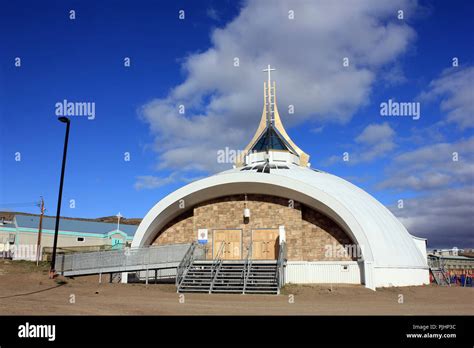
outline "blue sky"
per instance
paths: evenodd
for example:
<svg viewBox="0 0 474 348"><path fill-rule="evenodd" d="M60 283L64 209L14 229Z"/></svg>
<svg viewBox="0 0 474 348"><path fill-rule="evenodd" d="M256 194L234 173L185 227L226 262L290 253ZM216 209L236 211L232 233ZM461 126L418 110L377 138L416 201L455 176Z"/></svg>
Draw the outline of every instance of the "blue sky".
<svg viewBox="0 0 474 348"><path fill-rule="evenodd" d="M366 190L392 209L413 234L430 238L435 246L472 245L473 211L470 196L473 186L472 161L474 157L472 104L474 59L473 2L456 0L451 2L435 1L366 2L316 2L147 1L107 1L99 4L92 1L3 2L0 13L0 147L0 208L38 213L33 205L17 207L13 203L32 202L44 196L49 214L55 214L64 128L56 119L55 104L64 100L96 103L96 117L92 120L78 116L72 118L62 214L66 216L91 217L114 215L120 211L125 217L143 217L152 206L167 194L192 180L231 167L215 164L216 150L226 147L241 149L246 145L257 126L261 113L262 86L265 76L260 70L267 64L275 65L280 113L292 139L311 156L312 166L346 178ZM389 100L421 103L421 117L416 122L409 117L380 117L380 104ZM462 160L456 163L440 157L458 151ZM177 115L177 104L186 105L186 115ZM350 68L341 67L342 57L350 58ZM432 213L445 207L448 212L441 220L438 213ZM402 198L406 204L402 210L393 207ZM287 113L288 104L295 104L295 115ZM350 162L342 161L342 152L350 153ZM131 57L131 67L124 67L124 57ZM452 57L459 57L459 67L452 67ZM232 66L234 57L240 58L240 67ZM404 11L404 20L396 18L399 9ZM203 158L194 154L195 148L206 154ZM69 19L69 10L75 10L76 19ZM185 20L178 19L180 9L185 11ZM186 126L182 132L175 129L184 121ZM15 57L21 58L21 67L15 67ZM271 29L261 23L279 23ZM287 13L292 10L296 16L290 21ZM130 153L131 161L124 161L125 152ZM15 153L21 153L21 161L15 161ZM68 206L71 199L75 199L75 208Z"/></svg>

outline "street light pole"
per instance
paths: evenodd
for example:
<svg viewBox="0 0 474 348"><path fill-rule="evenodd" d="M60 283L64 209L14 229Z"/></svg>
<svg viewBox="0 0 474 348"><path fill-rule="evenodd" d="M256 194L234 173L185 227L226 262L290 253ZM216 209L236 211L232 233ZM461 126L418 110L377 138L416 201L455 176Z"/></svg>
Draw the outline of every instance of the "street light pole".
<svg viewBox="0 0 474 348"><path fill-rule="evenodd" d="M54 278L56 272L55 269L56 254L57 244L59 225L61 206L64 177L67 151L69 134L70 124L70 120L66 117L62 116L57 119L61 122L66 123L66 131L64 145L62 164L61 174L57 208L55 227L55 232L54 237L52 258L51 263L51 267L49 275L50 279Z"/></svg>

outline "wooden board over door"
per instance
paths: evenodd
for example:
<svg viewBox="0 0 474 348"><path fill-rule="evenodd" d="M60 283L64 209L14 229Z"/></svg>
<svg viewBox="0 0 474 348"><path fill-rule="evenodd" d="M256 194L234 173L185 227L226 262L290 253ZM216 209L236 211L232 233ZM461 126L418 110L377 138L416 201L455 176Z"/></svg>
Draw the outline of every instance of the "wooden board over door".
<svg viewBox="0 0 474 348"><path fill-rule="evenodd" d="M213 233L213 258L216 258L222 243L224 243L224 248L221 255L222 259L229 260L238 260L242 259L241 253L242 245L242 230L232 230L216 229Z"/></svg>
<svg viewBox="0 0 474 348"><path fill-rule="evenodd" d="M279 246L279 229L258 229L252 231L252 259L257 260L275 260L278 258Z"/></svg>

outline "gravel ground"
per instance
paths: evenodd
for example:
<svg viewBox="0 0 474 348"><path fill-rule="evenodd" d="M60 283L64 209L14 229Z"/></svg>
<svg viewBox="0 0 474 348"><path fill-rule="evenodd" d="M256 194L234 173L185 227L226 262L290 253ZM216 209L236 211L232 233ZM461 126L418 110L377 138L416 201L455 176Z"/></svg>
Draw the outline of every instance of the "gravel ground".
<svg viewBox="0 0 474 348"><path fill-rule="evenodd" d="M184 294L184 301L176 291L174 284L122 284L98 283L98 276L80 277L73 279L59 277L54 280L48 279L47 265L43 264L38 267L33 263L0 260L0 315L147 315L457 315L474 313L473 288L427 286L380 289L374 292L361 286L343 285L328 285L288 286L284 288L280 296L220 294ZM109 277L102 277L106 282ZM398 303L402 298L404 303Z"/></svg>

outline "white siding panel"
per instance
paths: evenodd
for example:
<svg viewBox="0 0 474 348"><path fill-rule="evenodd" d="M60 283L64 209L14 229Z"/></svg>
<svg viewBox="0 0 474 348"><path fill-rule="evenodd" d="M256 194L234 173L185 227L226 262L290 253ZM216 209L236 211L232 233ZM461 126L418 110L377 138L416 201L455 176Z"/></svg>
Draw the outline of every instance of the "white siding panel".
<svg viewBox="0 0 474 348"><path fill-rule="evenodd" d="M429 271L428 267L415 269L411 268L398 268L382 267L378 267L373 270L375 271L376 287L410 286L416 286L425 285L429 284Z"/></svg>
<svg viewBox="0 0 474 348"><path fill-rule="evenodd" d="M285 273L285 283L301 284L322 283L336 283L357 284L361 284L361 274L359 264L355 261L333 261L315 262L293 261L289 261L286 266ZM347 270L343 268L347 266Z"/></svg>

